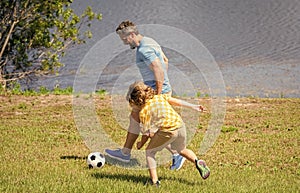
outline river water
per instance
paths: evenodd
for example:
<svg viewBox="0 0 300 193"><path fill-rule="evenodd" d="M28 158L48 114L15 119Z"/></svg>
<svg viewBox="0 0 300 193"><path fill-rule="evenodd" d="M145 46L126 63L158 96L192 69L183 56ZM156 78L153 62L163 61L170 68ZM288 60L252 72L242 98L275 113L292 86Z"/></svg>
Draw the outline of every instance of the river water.
<svg viewBox="0 0 300 193"><path fill-rule="evenodd" d="M220 69L228 96L292 97L300 97L300 0L294 0L186 0L154 0L150 1L136 0L75 0L72 5L76 13L81 13L86 6L92 6L93 10L102 13L103 19L99 22L94 22L92 26L93 38L88 40L86 44L70 49L63 61L65 65L57 76L44 77L34 81L31 87L38 88L43 85L50 89L56 86L64 87L72 86L79 66L84 57L97 43L110 34L114 33L115 29L120 22L126 19L134 21L137 25L154 24L169 26L180 29L198 39L210 53ZM111 90L116 80L123 71L122 64L134 65L134 51L128 49L109 63L100 77L97 85L97 89ZM187 65L192 62L183 55L171 49L165 48L166 54L170 60L170 66L176 66L187 75L194 70ZM204 81L197 86L201 93L210 93ZM171 83L177 78L170 74ZM100 52L98 57L102 57Z"/></svg>

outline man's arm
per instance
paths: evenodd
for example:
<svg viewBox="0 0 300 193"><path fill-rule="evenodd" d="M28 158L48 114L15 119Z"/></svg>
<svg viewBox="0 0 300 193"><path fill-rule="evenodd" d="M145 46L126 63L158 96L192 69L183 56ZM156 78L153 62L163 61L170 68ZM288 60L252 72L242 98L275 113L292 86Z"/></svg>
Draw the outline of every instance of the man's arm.
<svg viewBox="0 0 300 193"><path fill-rule="evenodd" d="M168 59L165 55L163 51L162 53L163 59L165 63L166 67L166 71L168 71Z"/></svg>
<svg viewBox="0 0 300 193"><path fill-rule="evenodd" d="M164 79L164 73L161 62L160 61L157 57L150 65L150 68L153 72L155 77L156 85L156 90L157 94L161 94L162 90L163 83Z"/></svg>

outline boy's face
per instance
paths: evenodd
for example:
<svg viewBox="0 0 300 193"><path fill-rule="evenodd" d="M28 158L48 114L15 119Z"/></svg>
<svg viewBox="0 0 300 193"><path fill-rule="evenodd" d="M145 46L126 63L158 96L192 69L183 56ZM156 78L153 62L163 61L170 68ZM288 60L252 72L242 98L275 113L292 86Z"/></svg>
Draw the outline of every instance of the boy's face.
<svg viewBox="0 0 300 193"><path fill-rule="evenodd" d="M130 103L130 106L134 109L140 109L140 107L133 103Z"/></svg>

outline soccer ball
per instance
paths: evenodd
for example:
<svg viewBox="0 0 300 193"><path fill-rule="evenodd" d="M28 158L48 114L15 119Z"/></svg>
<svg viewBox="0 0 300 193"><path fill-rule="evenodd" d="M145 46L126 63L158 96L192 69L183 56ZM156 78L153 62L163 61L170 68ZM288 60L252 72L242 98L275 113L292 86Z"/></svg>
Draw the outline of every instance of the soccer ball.
<svg viewBox="0 0 300 193"><path fill-rule="evenodd" d="M89 154L87 158L87 162L88 166L90 169L95 168L101 168L103 167L105 163L105 159L104 155L99 152L93 152Z"/></svg>

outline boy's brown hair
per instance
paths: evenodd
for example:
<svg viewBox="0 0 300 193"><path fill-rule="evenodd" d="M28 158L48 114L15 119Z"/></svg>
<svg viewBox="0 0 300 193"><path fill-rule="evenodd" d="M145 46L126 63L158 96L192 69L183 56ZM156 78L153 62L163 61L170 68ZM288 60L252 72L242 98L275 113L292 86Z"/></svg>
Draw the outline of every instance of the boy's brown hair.
<svg viewBox="0 0 300 193"><path fill-rule="evenodd" d="M148 101L149 100L153 98L155 94L155 90L149 86L146 85L142 82L136 82L131 85L130 85L126 98L128 100L130 105L135 105L140 107L147 103Z"/></svg>

